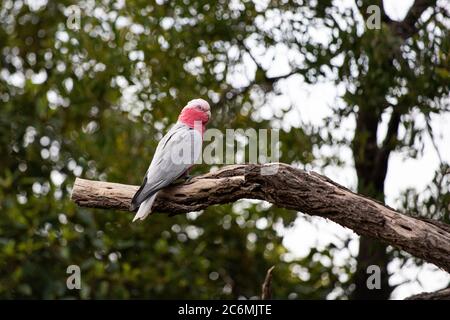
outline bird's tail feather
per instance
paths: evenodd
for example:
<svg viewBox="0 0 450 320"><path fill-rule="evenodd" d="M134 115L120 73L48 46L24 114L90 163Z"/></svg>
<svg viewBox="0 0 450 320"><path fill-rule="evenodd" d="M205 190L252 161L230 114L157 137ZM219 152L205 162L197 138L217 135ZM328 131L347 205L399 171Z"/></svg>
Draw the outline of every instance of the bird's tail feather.
<svg viewBox="0 0 450 320"><path fill-rule="evenodd" d="M156 198L157 193L155 193L147 199L141 203L137 212L133 219L133 222L137 220L144 220L152 211L152 207L154 202Z"/></svg>

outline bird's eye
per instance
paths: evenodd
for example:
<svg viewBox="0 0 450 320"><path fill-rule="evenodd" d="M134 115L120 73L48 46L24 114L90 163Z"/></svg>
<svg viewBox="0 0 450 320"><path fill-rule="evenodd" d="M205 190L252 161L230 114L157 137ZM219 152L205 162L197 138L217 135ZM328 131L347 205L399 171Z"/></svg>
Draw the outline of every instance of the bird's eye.
<svg viewBox="0 0 450 320"><path fill-rule="evenodd" d="M199 105L196 106L197 109L201 109L201 106Z"/></svg>

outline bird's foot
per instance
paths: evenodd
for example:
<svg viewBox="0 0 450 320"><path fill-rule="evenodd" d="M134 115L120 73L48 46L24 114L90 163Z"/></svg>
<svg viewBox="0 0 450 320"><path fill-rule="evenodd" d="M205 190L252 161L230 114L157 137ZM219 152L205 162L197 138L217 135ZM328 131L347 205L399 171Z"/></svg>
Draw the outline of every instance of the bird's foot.
<svg viewBox="0 0 450 320"><path fill-rule="evenodd" d="M173 184L183 184L190 181L190 180L194 177L190 175L185 175L181 177L176 180L175 180Z"/></svg>

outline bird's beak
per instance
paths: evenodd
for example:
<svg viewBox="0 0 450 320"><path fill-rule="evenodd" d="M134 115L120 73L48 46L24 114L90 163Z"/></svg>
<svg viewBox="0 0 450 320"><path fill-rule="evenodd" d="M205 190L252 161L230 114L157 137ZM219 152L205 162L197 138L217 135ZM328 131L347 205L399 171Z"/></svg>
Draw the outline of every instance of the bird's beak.
<svg viewBox="0 0 450 320"><path fill-rule="evenodd" d="M208 120L211 119L211 111L209 110L207 111L208 119Z"/></svg>

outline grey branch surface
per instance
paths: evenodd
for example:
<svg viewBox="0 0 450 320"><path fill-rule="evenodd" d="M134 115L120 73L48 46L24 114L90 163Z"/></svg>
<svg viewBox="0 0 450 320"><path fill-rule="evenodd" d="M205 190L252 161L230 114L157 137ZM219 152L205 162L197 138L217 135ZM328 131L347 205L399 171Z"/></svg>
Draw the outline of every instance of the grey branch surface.
<svg viewBox="0 0 450 320"><path fill-rule="evenodd" d="M228 203L241 199L258 199L267 201L279 207L295 210L311 215L327 218L362 235L369 236L408 252L414 256L432 263L450 273L450 225L434 220L418 219L398 212L377 201L355 193L348 189L319 174L298 169L286 164L273 163L264 165L251 164L226 166L218 171L195 177L186 183L171 186L160 191L154 206L155 211L173 214L178 214L201 210L213 205ZM129 210L132 197L139 187L107 182L93 181L76 178L71 198L80 206L110 209ZM272 175L264 175L261 170L278 170Z"/></svg>

